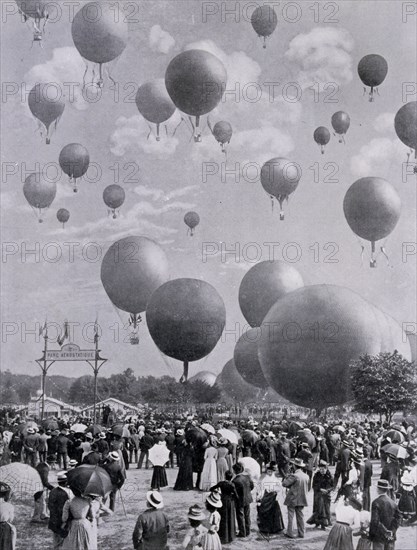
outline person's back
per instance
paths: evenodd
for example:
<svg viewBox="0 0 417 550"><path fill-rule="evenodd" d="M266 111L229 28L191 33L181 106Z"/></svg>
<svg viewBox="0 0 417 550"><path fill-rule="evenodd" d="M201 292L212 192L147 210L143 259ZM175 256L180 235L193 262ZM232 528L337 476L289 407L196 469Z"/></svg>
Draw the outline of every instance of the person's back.
<svg viewBox="0 0 417 550"><path fill-rule="evenodd" d="M162 550L166 547L169 528L169 521L167 515L162 510L148 509L139 516L142 525L143 533L142 538L146 545L146 550Z"/></svg>

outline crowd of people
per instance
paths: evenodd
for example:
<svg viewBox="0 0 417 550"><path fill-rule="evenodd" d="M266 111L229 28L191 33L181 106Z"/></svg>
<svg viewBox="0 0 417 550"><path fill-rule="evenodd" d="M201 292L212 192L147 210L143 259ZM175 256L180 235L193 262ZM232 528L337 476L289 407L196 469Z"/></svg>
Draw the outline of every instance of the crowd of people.
<svg viewBox="0 0 417 550"><path fill-rule="evenodd" d="M42 423L16 421L0 428L2 447L1 464L21 462L37 470L42 480L42 490L36 493L32 522L46 522L52 534L54 548L66 550L96 550L99 517L115 513L116 496L127 479L129 468L153 468L151 484L146 495L147 508L138 518L132 537L134 549L167 549L170 526L169 514L164 509L162 489L168 485L166 468L178 468L173 489L177 491L201 491L205 493L205 509L196 505L190 507L188 515L190 526L182 545L188 549L218 550L235 539L249 537L251 530L251 505L256 503L258 533L268 540L273 535L281 535L293 539L305 537L306 525L323 531L330 530L323 550L353 550L356 536L358 550L394 550L398 527L417 523L417 431L414 424L385 425L380 422L305 423L295 420L263 418L259 422L251 418L235 422L203 416L179 417L149 414L147 418L127 418L107 428L86 422L82 433L78 432L80 423L67 423L51 418ZM81 490L71 481L75 477L69 472L83 465L98 466L107 472L111 485L104 496ZM16 543L16 530L13 524L13 505L9 502L10 488L3 481L0 490L0 550L13 550ZM375 487L377 498L372 499L371 491L375 461L380 461L381 473ZM313 491L313 511L307 520L304 515L309 491ZM57 470L57 487L50 483L48 476L53 469ZM164 457L159 464L155 456ZM336 506L331 514L332 500Z"/></svg>

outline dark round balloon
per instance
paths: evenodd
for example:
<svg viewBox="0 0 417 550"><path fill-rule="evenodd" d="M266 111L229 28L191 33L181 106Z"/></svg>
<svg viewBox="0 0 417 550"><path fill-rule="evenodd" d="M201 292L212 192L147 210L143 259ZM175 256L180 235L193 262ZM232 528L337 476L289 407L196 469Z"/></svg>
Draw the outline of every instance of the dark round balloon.
<svg viewBox="0 0 417 550"><path fill-rule="evenodd" d="M55 198L57 190L56 182L46 178L40 173L31 173L25 180L23 187L23 192L26 199L32 207L42 209L50 206Z"/></svg>
<svg viewBox="0 0 417 550"><path fill-rule="evenodd" d="M242 312L245 318L251 327L259 327L262 323L263 319L275 302L286 294L305 285L299 272L293 267L282 261L276 260L274 261L263 261L256 264L246 273L241 282L239 289L239 304Z"/></svg>
<svg viewBox="0 0 417 550"><path fill-rule="evenodd" d="M58 221L62 223L66 223L69 219L70 218L70 214L68 210L64 208L62 208L57 211L57 217Z"/></svg>
<svg viewBox="0 0 417 550"><path fill-rule="evenodd" d="M260 327L250 329L241 336L236 344L234 351L234 362L237 370L245 381L254 386L265 389L268 388L268 383L264 377L258 356L258 344L261 333Z"/></svg>
<svg viewBox="0 0 417 550"><path fill-rule="evenodd" d="M257 388L245 381L237 370L233 358L226 363L226 364L217 378L216 383L225 394L235 400L243 402L256 399L258 391Z"/></svg>
<svg viewBox="0 0 417 550"><path fill-rule="evenodd" d="M165 76L165 84L169 95L178 109L191 116L198 116L206 114L211 111L218 105L224 93L227 81L227 72L222 62L215 55L203 50L194 49L182 52L172 59L168 66Z"/></svg>
<svg viewBox="0 0 417 550"><path fill-rule="evenodd" d="M219 121L214 125L212 133L217 141L222 144L227 143L230 141L233 132L232 127L229 122L225 121Z"/></svg>
<svg viewBox="0 0 417 550"><path fill-rule="evenodd" d="M33 115L45 125L46 129L63 114L65 107L62 91L59 85L55 83L37 83L31 90L28 97L28 105Z"/></svg>
<svg viewBox="0 0 417 550"><path fill-rule="evenodd" d="M389 235L395 227L399 219L401 210L401 201L395 189L385 179L374 177L366 177L358 180L352 184L346 193L343 204L344 213L347 221L353 232L360 237L370 241L377 241Z"/></svg>
<svg viewBox="0 0 417 550"><path fill-rule="evenodd" d="M337 134L345 134L350 126L350 118L347 113L342 111L338 111L332 115L331 122L333 128Z"/></svg>
<svg viewBox="0 0 417 550"><path fill-rule="evenodd" d="M125 193L124 189L120 186L116 184L111 184L104 189L103 194L103 200L106 205L107 206L112 209L118 209L124 203L125 197Z"/></svg>
<svg viewBox="0 0 417 550"><path fill-rule="evenodd" d="M188 379L189 384L190 383L197 382L202 382L206 384L211 387L216 383L216 379L217 377L214 373L207 371L201 371L196 374Z"/></svg>
<svg viewBox="0 0 417 550"><path fill-rule="evenodd" d="M252 14L251 19L251 23L253 28L258 35L259 36L266 37L270 36L277 26L278 20L277 16L272 6L267 5L263 5L257 7Z"/></svg>
<svg viewBox="0 0 417 550"><path fill-rule="evenodd" d="M262 325L262 332L258 348L260 363L265 377L271 387L278 393L297 405L322 409L330 406L343 404L351 398L350 389L350 363L364 353L375 355L381 351L381 336L371 304L349 289L332 285L315 285L299 289L283 297L271 308Z"/></svg>
<svg viewBox="0 0 417 550"><path fill-rule="evenodd" d="M213 286L204 281L190 278L180 278L168 282L159 287L153 294L146 309L146 316L148 328L151 336L160 351L166 355L181 361L196 361L208 355L215 347L225 326L226 312L224 303L221 297Z"/></svg>
<svg viewBox="0 0 417 550"><path fill-rule="evenodd" d="M314 131L314 135L313 135L315 142L319 144L320 145L326 145L330 140L331 135L329 131L326 127L320 126Z"/></svg>
<svg viewBox="0 0 417 550"><path fill-rule="evenodd" d="M357 68L359 77L366 86L372 87L379 86L384 80L388 71L388 64L383 56L377 54L370 54L365 56L360 60Z"/></svg>
<svg viewBox="0 0 417 550"><path fill-rule="evenodd" d="M153 123L159 124L168 120L174 113L176 108L168 94L165 85L164 79L158 79L144 83L139 87L136 96L136 104L139 111L145 119Z"/></svg>
<svg viewBox="0 0 417 550"><path fill-rule="evenodd" d="M193 229L198 225L200 221L200 217L199 216L196 212L192 211L185 213L184 220L185 224L191 229Z"/></svg>
<svg viewBox="0 0 417 550"><path fill-rule="evenodd" d="M63 172L72 178L80 178L87 172L89 165L90 159L88 150L82 145L78 143L72 143L65 146L61 151L59 157L59 163Z"/></svg>
<svg viewBox="0 0 417 550"><path fill-rule="evenodd" d="M281 157L276 157L265 162L261 169L260 179L262 186L266 192L279 200L279 198L287 197L294 192L298 185L301 177L301 169L298 164L288 159Z"/></svg>
<svg viewBox="0 0 417 550"><path fill-rule="evenodd" d="M417 149L417 101L412 101L401 107L396 114L394 122L395 130L400 140L407 146L415 150Z"/></svg>
<svg viewBox="0 0 417 550"><path fill-rule="evenodd" d="M133 314L137 314L144 311L153 292L169 278L168 261L164 251L155 241L143 236L130 236L119 240L112 244L102 260L101 271L101 280L107 294L114 305L118 308Z"/></svg>

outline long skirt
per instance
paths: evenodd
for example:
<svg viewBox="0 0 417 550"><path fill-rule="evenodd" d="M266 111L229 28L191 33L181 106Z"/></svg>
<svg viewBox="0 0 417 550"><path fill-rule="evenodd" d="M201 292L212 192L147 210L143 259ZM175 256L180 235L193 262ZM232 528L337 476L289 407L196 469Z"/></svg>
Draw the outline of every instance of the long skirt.
<svg viewBox="0 0 417 550"><path fill-rule="evenodd" d="M16 540L16 530L15 526L8 522L0 521L0 550L15 550Z"/></svg>
<svg viewBox="0 0 417 550"><path fill-rule="evenodd" d="M64 540L62 547L62 550L97 550L97 542L95 539L92 523L88 519L84 518L82 519L72 519L68 535Z"/></svg>
<svg viewBox="0 0 417 550"><path fill-rule="evenodd" d="M235 502L233 497L228 495L222 495L222 502L223 504L219 511L221 518L219 529L219 536L222 543L226 544L233 541L236 537L236 517Z"/></svg>
<svg viewBox="0 0 417 550"><path fill-rule="evenodd" d="M229 468L226 457L222 457L217 459L217 480L218 482L226 480L225 479L225 473Z"/></svg>
<svg viewBox="0 0 417 550"><path fill-rule="evenodd" d="M404 518L408 519L413 516L416 512L416 500L415 491L414 490L410 491L402 491L398 503L398 507Z"/></svg>
<svg viewBox="0 0 417 550"><path fill-rule="evenodd" d="M179 468L176 481L175 483L174 490L187 491L193 489L193 478L192 457L188 454L183 453L180 458Z"/></svg>
<svg viewBox="0 0 417 550"><path fill-rule="evenodd" d="M359 539L356 549L357 550L371 550L372 546L372 544L370 540L367 536L361 536Z"/></svg>
<svg viewBox="0 0 417 550"><path fill-rule="evenodd" d="M214 533L208 532L205 535L203 545L203 549L206 550L222 550L222 546L218 533Z"/></svg>
<svg viewBox="0 0 417 550"><path fill-rule="evenodd" d="M284 529L284 524L279 504L276 500L277 493L273 491L271 492L265 492L265 493L258 508L258 516L257 520L259 529L260 532L270 534L278 533Z"/></svg>
<svg viewBox="0 0 417 550"><path fill-rule="evenodd" d="M160 489L160 488L168 486L166 471L164 466L154 466L153 471L153 473L151 483L151 488L154 489Z"/></svg>
<svg viewBox="0 0 417 550"><path fill-rule="evenodd" d="M353 550L353 545L352 530L350 526L346 524L337 522L335 523L330 532L324 548L324 550Z"/></svg>
<svg viewBox="0 0 417 550"><path fill-rule="evenodd" d="M210 487L211 487L217 484L217 466L215 458L207 458L204 463L203 471L202 471L199 489L205 491L209 491Z"/></svg>

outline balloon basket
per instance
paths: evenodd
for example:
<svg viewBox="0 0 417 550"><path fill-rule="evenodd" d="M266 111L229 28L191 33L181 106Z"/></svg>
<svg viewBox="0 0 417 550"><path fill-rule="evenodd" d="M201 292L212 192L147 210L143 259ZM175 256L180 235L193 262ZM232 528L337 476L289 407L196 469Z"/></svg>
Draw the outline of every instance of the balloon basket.
<svg viewBox="0 0 417 550"><path fill-rule="evenodd" d="M76 189L75 187L73 190L74 193L77 193L78 191L77 187Z"/></svg>
<svg viewBox="0 0 417 550"><path fill-rule="evenodd" d="M43 219L39 219L38 222L39 223L43 223Z"/></svg>
<svg viewBox="0 0 417 550"><path fill-rule="evenodd" d="M372 268L376 268L377 264L375 259L374 259L370 261L370 267Z"/></svg>
<svg viewBox="0 0 417 550"><path fill-rule="evenodd" d="M49 145L50 143L50 138L46 138L46 144Z"/></svg>
<svg viewBox="0 0 417 550"><path fill-rule="evenodd" d="M282 211L280 214L280 221L283 221L285 219L285 215Z"/></svg>
<svg viewBox="0 0 417 550"><path fill-rule="evenodd" d="M161 139L158 135L156 138L157 143L158 142L162 141L161 140Z"/></svg>
<svg viewBox="0 0 417 550"><path fill-rule="evenodd" d="M196 143L200 143L202 142L202 138L201 134L197 134L199 135L195 135L194 138L194 142Z"/></svg>
<svg viewBox="0 0 417 550"><path fill-rule="evenodd" d="M133 345L138 345L139 343L139 336L137 335L131 335L130 338L130 344Z"/></svg>

